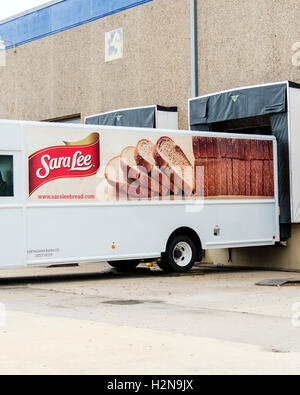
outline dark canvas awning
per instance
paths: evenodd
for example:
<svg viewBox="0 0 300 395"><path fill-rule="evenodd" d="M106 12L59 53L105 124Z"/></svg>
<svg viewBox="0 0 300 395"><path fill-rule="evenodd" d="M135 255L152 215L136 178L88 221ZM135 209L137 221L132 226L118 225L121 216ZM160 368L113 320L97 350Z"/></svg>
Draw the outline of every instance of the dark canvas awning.
<svg viewBox="0 0 300 395"><path fill-rule="evenodd" d="M190 125L193 126L204 124L209 124L223 121L253 117L269 114L286 112L287 106L287 96L286 92L287 88L286 84L269 86L237 90L196 99L190 102Z"/></svg>
<svg viewBox="0 0 300 395"><path fill-rule="evenodd" d="M152 128L156 128L156 106L148 107L133 109L124 110L107 113L89 117L87 118L85 123L89 125L99 125L114 126L133 127Z"/></svg>

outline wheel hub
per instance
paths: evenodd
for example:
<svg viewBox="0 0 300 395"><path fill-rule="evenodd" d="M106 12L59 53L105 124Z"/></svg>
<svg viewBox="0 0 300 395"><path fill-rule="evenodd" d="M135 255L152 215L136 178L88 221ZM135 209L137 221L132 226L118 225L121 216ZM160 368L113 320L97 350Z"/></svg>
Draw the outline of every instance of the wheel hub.
<svg viewBox="0 0 300 395"><path fill-rule="evenodd" d="M188 243L184 242L179 242L175 247L173 251L173 258L176 264L181 267L184 267L189 265L192 259L193 254L191 246Z"/></svg>

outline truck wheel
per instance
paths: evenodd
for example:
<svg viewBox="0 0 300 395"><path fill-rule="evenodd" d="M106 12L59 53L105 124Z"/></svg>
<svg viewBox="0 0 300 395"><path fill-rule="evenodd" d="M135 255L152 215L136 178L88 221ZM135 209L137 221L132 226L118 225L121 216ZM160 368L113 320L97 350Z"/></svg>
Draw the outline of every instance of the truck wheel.
<svg viewBox="0 0 300 395"><path fill-rule="evenodd" d="M169 265L166 259L166 254L164 253L159 261L157 261L157 264L160 269L165 272L170 272L168 273L172 272L172 270Z"/></svg>
<svg viewBox="0 0 300 395"><path fill-rule="evenodd" d="M195 244L193 240L187 236L183 235L177 235L168 242L166 253L162 257L162 267L166 267L168 271L179 273L183 273L187 272L192 269L196 261L197 257L197 249Z"/></svg>
<svg viewBox="0 0 300 395"><path fill-rule="evenodd" d="M128 272L134 270L140 263L140 261L113 261L107 263L112 267L124 272Z"/></svg>

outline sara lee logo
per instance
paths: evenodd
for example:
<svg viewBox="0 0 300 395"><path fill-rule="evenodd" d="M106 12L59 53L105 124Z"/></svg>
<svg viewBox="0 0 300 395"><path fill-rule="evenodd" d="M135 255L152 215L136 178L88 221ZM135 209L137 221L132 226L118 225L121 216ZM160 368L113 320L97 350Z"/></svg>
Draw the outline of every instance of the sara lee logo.
<svg viewBox="0 0 300 395"><path fill-rule="evenodd" d="M95 175L98 171L100 167L100 148L99 133L93 133L86 138L78 142L64 142L65 146L57 146L44 149L32 154L29 158L29 195L31 195L39 188L47 183L56 179L66 178L87 177Z"/></svg>

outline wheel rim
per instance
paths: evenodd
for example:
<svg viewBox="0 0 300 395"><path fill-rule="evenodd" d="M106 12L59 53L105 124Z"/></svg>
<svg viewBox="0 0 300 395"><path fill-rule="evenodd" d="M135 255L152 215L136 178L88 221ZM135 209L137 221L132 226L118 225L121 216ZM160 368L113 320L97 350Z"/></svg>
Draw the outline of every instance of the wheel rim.
<svg viewBox="0 0 300 395"><path fill-rule="evenodd" d="M184 242L179 242L175 247L173 251L173 257L174 261L177 265L181 267L185 267L189 265L192 259L193 253L191 246L188 243Z"/></svg>

